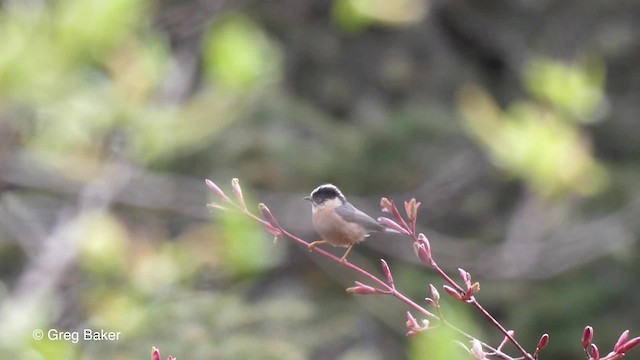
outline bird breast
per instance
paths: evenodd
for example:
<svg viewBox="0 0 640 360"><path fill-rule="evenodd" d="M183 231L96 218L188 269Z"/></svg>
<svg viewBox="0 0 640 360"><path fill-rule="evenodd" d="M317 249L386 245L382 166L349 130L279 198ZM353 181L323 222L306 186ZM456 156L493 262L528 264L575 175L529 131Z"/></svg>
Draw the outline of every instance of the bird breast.
<svg viewBox="0 0 640 360"><path fill-rule="evenodd" d="M316 209L313 219L313 224L316 230L322 237L322 239L335 246L348 246L361 241L369 234L362 226L355 223L347 222L335 213L334 209L327 207Z"/></svg>

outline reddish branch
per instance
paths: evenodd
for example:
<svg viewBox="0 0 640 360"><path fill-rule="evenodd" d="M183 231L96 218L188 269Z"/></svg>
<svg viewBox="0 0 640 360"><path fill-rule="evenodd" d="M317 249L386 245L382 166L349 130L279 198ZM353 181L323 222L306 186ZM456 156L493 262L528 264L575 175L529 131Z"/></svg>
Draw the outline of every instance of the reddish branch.
<svg viewBox="0 0 640 360"><path fill-rule="evenodd" d="M547 334L542 335L533 354L528 353L514 337L514 331L508 330L485 309L474 296L480 291L480 283L471 281L471 275L463 269L458 269L461 280L460 284L438 266L432 255L429 241L424 234L416 232L416 221L420 203L413 199L404 203L406 218L402 215L393 201L383 197L380 204L383 212L391 216L377 218L381 224L412 240L415 253L421 262L435 271L444 281L443 290L456 300L470 305L476 310L504 335L504 340L495 348L483 342L446 321L441 311L439 303L440 296L435 286L430 284L431 298L426 299L428 305L434 308L437 315L412 300L397 290L390 268L385 261L380 260L385 280L379 278L351 262L345 261L320 248L312 248L315 252L338 263L372 281L370 285L356 281L354 287L347 288L347 292L358 295L390 295L402 301L426 318L419 321L408 310L406 323L408 330L407 335L411 336L436 327L432 323L448 326L463 337L471 341L471 347L467 348L471 357L480 360L487 360L491 357L509 360L537 360L540 352L548 345L549 338ZM205 184L223 201L208 204L209 207L226 211L233 210L238 211L260 223L276 238L287 238L307 248L308 242L290 233L280 226L276 218L264 204L257 205L262 217L255 215L249 211L245 203L241 188L237 179L231 180L235 201L230 198L214 183L207 179ZM583 333L582 345L588 360L613 360L621 358L630 350L640 344L640 336L629 340L629 330L625 331L615 345L613 351L601 359L597 346L592 343L593 329L588 326ZM505 344L511 342L522 356L512 357L501 351Z"/></svg>

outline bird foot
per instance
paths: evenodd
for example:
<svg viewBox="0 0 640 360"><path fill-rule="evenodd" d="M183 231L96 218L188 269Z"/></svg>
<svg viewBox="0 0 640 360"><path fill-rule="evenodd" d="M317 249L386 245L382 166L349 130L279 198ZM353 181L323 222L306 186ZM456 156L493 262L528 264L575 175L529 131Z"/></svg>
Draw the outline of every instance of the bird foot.
<svg viewBox="0 0 640 360"><path fill-rule="evenodd" d="M316 246L327 243L329 243L325 240L317 240L319 241L315 241L307 245L309 251L313 251Z"/></svg>

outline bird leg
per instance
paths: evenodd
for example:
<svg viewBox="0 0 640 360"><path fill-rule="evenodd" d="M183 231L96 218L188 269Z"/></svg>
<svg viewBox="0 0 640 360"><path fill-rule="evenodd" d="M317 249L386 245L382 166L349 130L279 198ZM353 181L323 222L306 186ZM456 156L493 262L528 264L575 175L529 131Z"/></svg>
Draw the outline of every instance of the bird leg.
<svg viewBox="0 0 640 360"><path fill-rule="evenodd" d="M309 244L308 243L308 247L309 251L313 251L314 248L319 245L328 243L328 241L326 240L317 240L319 241L315 241Z"/></svg>
<svg viewBox="0 0 640 360"><path fill-rule="evenodd" d="M313 251L316 246L323 244L330 243L329 241L325 240L320 240L309 243L307 246L309 250L309 251ZM351 244L341 258L342 263L346 262L347 257L355 244Z"/></svg>
<svg viewBox="0 0 640 360"><path fill-rule="evenodd" d="M342 257L341 260L342 263L346 262L346 259L348 255L352 249L355 244L351 244L346 251Z"/></svg>

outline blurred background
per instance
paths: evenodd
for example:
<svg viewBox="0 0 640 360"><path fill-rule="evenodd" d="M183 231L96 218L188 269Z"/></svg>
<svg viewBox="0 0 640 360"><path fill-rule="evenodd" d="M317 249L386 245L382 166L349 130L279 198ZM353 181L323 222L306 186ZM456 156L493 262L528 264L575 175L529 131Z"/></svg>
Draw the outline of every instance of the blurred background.
<svg viewBox="0 0 640 360"><path fill-rule="evenodd" d="M285 240L274 243L270 234L245 218L205 208L214 197L203 184L208 177L230 193L230 178L240 178L249 205L264 201L287 229L310 241L319 239L311 227L310 206L301 198L322 182L336 183L356 206L378 217L381 195L400 202L415 197L422 203L418 226L428 235L438 264L454 275L461 266L483 285L478 299L531 350L545 331L552 337L544 359L579 358L582 328L592 324L600 350L606 353L625 328L638 337L640 318L640 221L640 4L634 2L498 0L291 0L267 1L181 0L0 0L0 351L5 359L148 359L152 346L181 359L468 359L462 351L442 350L437 331L415 338L405 338L406 306L390 297L347 295L344 289L362 278ZM428 284L442 282L415 261L410 241L379 234L353 250L350 260L379 275L379 258L389 261L398 287L417 301L429 295ZM459 304L445 304L449 320L495 346L502 338L488 323ZM34 329L67 331L100 330L122 332L118 341L62 341L33 339Z"/></svg>

